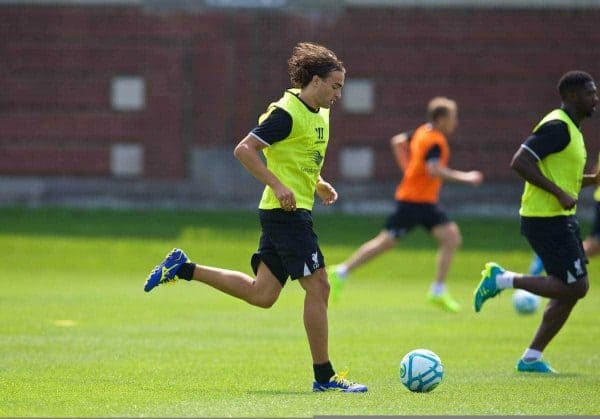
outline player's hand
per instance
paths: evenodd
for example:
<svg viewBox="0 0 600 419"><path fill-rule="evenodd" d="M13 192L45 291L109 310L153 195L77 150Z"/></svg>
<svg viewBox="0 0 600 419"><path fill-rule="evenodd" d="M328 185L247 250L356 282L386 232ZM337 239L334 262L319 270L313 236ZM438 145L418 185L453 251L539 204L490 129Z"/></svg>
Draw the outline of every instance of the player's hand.
<svg viewBox="0 0 600 419"><path fill-rule="evenodd" d="M478 186L483 182L484 178L483 173L479 171L470 171L466 173L468 183L474 186Z"/></svg>
<svg viewBox="0 0 600 419"><path fill-rule="evenodd" d="M282 209L286 211L296 211L296 202L294 193L282 184L280 184L273 188L276 197L279 201Z"/></svg>
<svg viewBox="0 0 600 419"><path fill-rule="evenodd" d="M557 198L562 207L567 210L572 209L577 203L577 199L575 198L563 191L563 192L558 195Z"/></svg>
<svg viewBox="0 0 600 419"><path fill-rule="evenodd" d="M321 198L323 205L331 205L336 202L338 198L338 194L334 187L329 183L325 181L321 180L317 182L316 189L316 193Z"/></svg>

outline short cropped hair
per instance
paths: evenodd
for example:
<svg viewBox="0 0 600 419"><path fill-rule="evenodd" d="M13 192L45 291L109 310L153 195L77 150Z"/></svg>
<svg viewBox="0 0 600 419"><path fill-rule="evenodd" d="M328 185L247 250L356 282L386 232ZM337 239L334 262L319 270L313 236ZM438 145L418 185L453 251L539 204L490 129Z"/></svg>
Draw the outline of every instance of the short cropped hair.
<svg viewBox="0 0 600 419"><path fill-rule="evenodd" d="M308 42L303 42L298 44L294 47L292 55L288 60L288 71L292 85L297 88L303 88L308 85L315 75L325 79L331 71L345 71L343 64L331 50L321 45Z"/></svg>
<svg viewBox="0 0 600 419"><path fill-rule="evenodd" d="M445 97L435 97L428 102L427 111L427 116L430 121L435 122L438 118L446 116L452 111L457 111L457 105L455 101Z"/></svg>
<svg viewBox="0 0 600 419"><path fill-rule="evenodd" d="M565 99L568 93L579 89L584 87L586 83L594 81L591 75L583 71L574 70L566 73L561 77L557 85L557 88L562 99Z"/></svg>

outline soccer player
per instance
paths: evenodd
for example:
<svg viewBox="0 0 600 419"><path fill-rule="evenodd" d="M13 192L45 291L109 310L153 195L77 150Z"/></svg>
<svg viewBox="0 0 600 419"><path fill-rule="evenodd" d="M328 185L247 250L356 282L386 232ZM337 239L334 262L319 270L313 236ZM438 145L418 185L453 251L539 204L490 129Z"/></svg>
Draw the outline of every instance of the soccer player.
<svg viewBox="0 0 600 419"><path fill-rule="evenodd" d="M428 122L420 126L413 133L401 133L391 138L391 143L397 163L405 173L395 192L396 210L388 218L384 228L376 237L365 243L347 260L336 266L331 276L334 301L338 299L342 288L350 273L359 266L394 247L400 239L416 226L421 226L428 230L439 243L436 276L428 296L430 301L451 312L460 312L460 305L451 296L446 288L446 279L453 255L461 243L460 231L456 223L451 221L446 214L438 205L439 193L444 180L466 183L472 185L479 185L484 178L480 171L459 171L448 167L450 152L446 137L454 132L458 124L457 107L455 101L442 97L436 97L430 101L427 108Z"/></svg>
<svg viewBox="0 0 600 419"><path fill-rule="evenodd" d="M519 288L550 299L543 316L542 321L531 343L516 366L517 371L526 372L551 373L557 372L542 358L543 351L564 325L577 301L585 296L589 287L586 266L587 261L580 236L578 220L575 215L578 195L582 187L599 184L600 178L598 174L584 174L586 155L584 139L580 129L581 122L593 114L599 99L594 81L590 75L581 71L570 71L563 75L557 85L562 102L560 108L552 111L544 117L514 155L511 166L526 182L521 201L521 232L527 239L532 248L540 257L547 271L547 276L535 276L518 274L504 269L496 263L490 262L485 265L481 280L474 293L474 308L478 313L486 300L497 295L505 288Z"/></svg>
<svg viewBox="0 0 600 419"><path fill-rule="evenodd" d="M333 52L323 46L311 43L298 43L288 61L288 71L294 88L285 91L279 100L269 105L266 111L259 119L259 124L236 146L234 154L250 173L266 185L259 206L259 216L262 229L258 250L250 259L255 278L239 272L192 263L181 249L174 249L149 275L144 288L147 292L161 284L181 279L202 282L220 291L259 307L268 308L275 303L288 278L297 280L305 291L304 310L304 323L313 362L314 378L313 391L367 392L367 386L349 381L344 371L336 375L329 358L327 309L330 289L324 261L313 226L311 213L315 192L326 206L336 202L338 196L336 190L320 174L329 139L329 108L340 98L345 79L345 67ZM259 152L265 153L266 165L261 158Z"/></svg>

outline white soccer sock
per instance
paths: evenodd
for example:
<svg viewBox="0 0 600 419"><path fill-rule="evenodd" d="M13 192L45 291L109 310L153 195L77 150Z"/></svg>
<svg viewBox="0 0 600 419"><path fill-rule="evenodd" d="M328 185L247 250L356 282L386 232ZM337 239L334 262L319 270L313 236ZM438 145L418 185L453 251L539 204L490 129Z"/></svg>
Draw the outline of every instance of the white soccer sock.
<svg viewBox="0 0 600 419"><path fill-rule="evenodd" d="M441 295L445 292L446 288L446 287L445 283L441 282L433 282L430 291L433 295L437 296Z"/></svg>
<svg viewBox="0 0 600 419"><path fill-rule="evenodd" d="M346 265L345 264L341 264L336 267L336 272L338 276L342 279L347 279L348 274L348 270Z"/></svg>
<svg viewBox="0 0 600 419"><path fill-rule="evenodd" d="M534 360L538 360L542 358L542 352L540 351L529 348L527 348L524 353L522 357L522 359L530 361Z"/></svg>
<svg viewBox="0 0 600 419"><path fill-rule="evenodd" d="M520 276L520 274L514 272L508 271L504 271L496 276L496 286L500 289L513 288L513 283L515 276Z"/></svg>

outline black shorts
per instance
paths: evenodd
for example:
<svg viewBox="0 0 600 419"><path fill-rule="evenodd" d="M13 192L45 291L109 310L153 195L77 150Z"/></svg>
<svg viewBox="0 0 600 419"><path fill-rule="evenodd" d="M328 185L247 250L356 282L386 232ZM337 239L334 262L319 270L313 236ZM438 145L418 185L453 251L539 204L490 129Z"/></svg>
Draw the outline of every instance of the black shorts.
<svg viewBox="0 0 600 419"><path fill-rule="evenodd" d="M532 248L541 259L548 275L554 276L569 284L573 283L587 276L586 264L588 263L583 247L580 233L579 222L575 216L558 216L556 217L521 217L521 233L526 237Z"/></svg>
<svg viewBox="0 0 600 419"><path fill-rule="evenodd" d="M318 245L318 237L314 232L311 211L300 209L293 212L287 212L279 209L259 210L259 217L262 229L258 251L252 255L251 264L253 270L256 275L261 260L284 286L289 276L293 280L310 275L320 268L325 267L324 257Z"/></svg>
<svg viewBox="0 0 600 419"><path fill-rule="evenodd" d="M594 218L592 230L591 229L590 235L598 240L600 240L600 202L596 201L595 203L594 210Z"/></svg>
<svg viewBox="0 0 600 419"><path fill-rule="evenodd" d="M402 237L416 226L421 225L429 231L434 227L440 225L450 222L450 220L443 210L437 204L421 203L415 203L403 201L396 201L396 209L394 213L389 216L385 224L385 228L393 237L398 238Z"/></svg>

